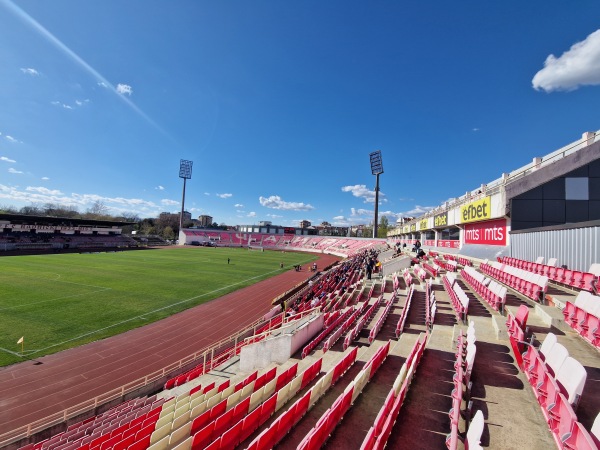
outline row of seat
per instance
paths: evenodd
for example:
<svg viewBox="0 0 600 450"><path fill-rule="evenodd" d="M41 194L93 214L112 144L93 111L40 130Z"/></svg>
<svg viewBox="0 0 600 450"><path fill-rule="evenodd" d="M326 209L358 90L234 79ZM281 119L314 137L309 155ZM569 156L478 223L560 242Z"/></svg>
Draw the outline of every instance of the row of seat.
<svg viewBox="0 0 600 450"><path fill-rule="evenodd" d="M303 359L308 356L320 342L324 339L337 328L342 324L352 315L356 308L350 308L343 313L338 316L331 322L325 325L324 330L320 333L307 344L304 347L301 353L302 360Z"/></svg>
<svg viewBox="0 0 600 450"><path fill-rule="evenodd" d="M425 324L428 330L432 330L433 326L437 309L437 304L435 296L435 293L432 288L432 281L426 283L426 309Z"/></svg>
<svg viewBox="0 0 600 450"><path fill-rule="evenodd" d="M459 427L461 417L466 416L470 413L471 408L470 401L470 394L472 383L470 379L474 363L476 352L476 338L474 324L471 320L466 333L461 332L458 338L457 343L456 359L454 364L453 387L451 394L452 402L452 406L449 412L450 424L450 432L446 438L446 445L449 450L454 450L458 449L458 444L461 439ZM477 411L466 432L464 440L464 447L469 450L478 449L482 449L480 441L484 426L484 420L482 411Z"/></svg>
<svg viewBox="0 0 600 450"><path fill-rule="evenodd" d="M568 351L558 340L555 334L549 333L539 348L529 344L523 356L523 370L532 388L556 442L559 448L594 448L585 445L594 441L587 431L577 420L575 411L581 397L587 377L587 373L583 365L569 355Z"/></svg>
<svg viewBox="0 0 600 450"><path fill-rule="evenodd" d="M469 286L472 289L496 311L503 311L506 302L507 288L493 280L489 279L472 267L466 266L460 273L461 277Z"/></svg>
<svg viewBox="0 0 600 450"><path fill-rule="evenodd" d="M424 282L427 277L427 271L425 271L421 265L417 263L413 267L413 272L417 278L423 282Z"/></svg>
<svg viewBox="0 0 600 450"><path fill-rule="evenodd" d="M552 263L550 260L548 264L543 264L511 257L498 258L503 263L512 266L534 273L541 275L546 276L551 280L562 285L580 290L585 290L596 294L600 280L597 274L593 273L591 270L587 272L569 269L562 267L556 267L556 258Z"/></svg>
<svg viewBox="0 0 600 450"><path fill-rule="evenodd" d="M102 414L71 425L67 430L41 442L24 446L20 450L52 450L56 449L65 450L70 450L82 447L88 448L107 448L124 440L135 442L137 434L139 439L145 437L158 419L162 406L166 400L158 399L154 396L147 398L141 398L122 403Z"/></svg>
<svg viewBox="0 0 600 450"><path fill-rule="evenodd" d="M273 448L301 419L312 406L341 378L355 362L359 349L355 347L343 357L343 358L308 391L298 400L284 413L268 427L261 432L248 446L248 450L265 450Z"/></svg>
<svg viewBox="0 0 600 450"><path fill-rule="evenodd" d="M383 294L378 297L375 303L368 308L357 320L356 324L346 335L344 339L343 349L345 350L351 345L352 341L356 339L369 320L374 316L377 310L378 310L383 299ZM363 306L367 304L365 303Z"/></svg>
<svg viewBox="0 0 600 450"><path fill-rule="evenodd" d="M468 314L469 298L457 281L455 273L446 273L442 278L444 288L449 296L455 314L459 320L465 322Z"/></svg>
<svg viewBox="0 0 600 450"><path fill-rule="evenodd" d="M396 300L396 295L394 292L391 297L386 304L385 308L382 314L377 321L369 333L369 337L368 338L369 344L372 344L385 322Z"/></svg>
<svg viewBox="0 0 600 450"><path fill-rule="evenodd" d="M346 412L352 405L356 399L362 392L366 384L370 381L386 358L389 352L391 342L389 340L384 346L380 347L376 353L372 356L352 382L336 400L333 404L320 418L317 423L307 434L297 447L300 450L319 450L331 433L340 422Z"/></svg>
<svg viewBox="0 0 600 450"><path fill-rule="evenodd" d="M398 338L403 331L411 305L412 300L414 293L414 289L415 291L414 285L410 285L407 290L407 294L405 304L397 324L395 331L396 338Z"/></svg>
<svg viewBox="0 0 600 450"><path fill-rule="evenodd" d="M600 296L593 295L592 293L581 290L578 294L574 302L567 301L563 310L565 322L572 328L582 337L596 348L600 348Z"/></svg>
<svg viewBox="0 0 600 450"><path fill-rule="evenodd" d="M370 428L360 447L361 450L383 450L390 435L399 413L427 343L427 334L421 333L418 338L413 347L394 382L373 424Z"/></svg>
<svg viewBox="0 0 600 450"><path fill-rule="evenodd" d="M408 268L404 268L402 272L402 277L404 278L407 289L410 285L414 284L413 283L413 279Z"/></svg>
<svg viewBox="0 0 600 450"><path fill-rule="evenodd" d="M548 285L548 277L542 275L534 274L518 268L495 262L489 263L482 263L479 268L484 273L500 281L526 297L531 299L537 302L544 303Z"/></svg>
<svg viewBox="0 0 600 450"><path fill-rule="evenodd" d="M424 261L421 264L422 268L432 277L435 278L439 275L440 271L440 267L436 264L434 263L430 265L430 264Z"/></svg>
<svg viewBox="0 0 600 450"><path fill-rule="evenodd" d="M323 352L327 352L352 325L355 322L362 316L368 307L368 303L364 301L361 305L354 309L351 315L326 339L323 345Z"/></svg>

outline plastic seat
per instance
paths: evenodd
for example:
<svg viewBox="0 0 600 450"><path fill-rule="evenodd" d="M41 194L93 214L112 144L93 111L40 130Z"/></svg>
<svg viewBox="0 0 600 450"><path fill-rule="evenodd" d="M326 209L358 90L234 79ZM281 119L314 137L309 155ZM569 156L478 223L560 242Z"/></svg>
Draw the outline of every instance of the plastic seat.
<svg viewBox="0 0 600 450"><path fill-rule="evenodd" d="M587 373L584 366L578 361L571 357L567 357L563 364L561 366L556 376L556 380L563 389L568 402L572 405L576 406L580 400L585 384L587 377Z"/></svg>
<svg viewBox="0 0 600 450"><path fill-rule="evenodd" d="M481 438L485 425L483 414L481 410L478 410L475 414L470 424L466 435L464 444L466 450L478 450L483 448L480 444Z"/></svg>

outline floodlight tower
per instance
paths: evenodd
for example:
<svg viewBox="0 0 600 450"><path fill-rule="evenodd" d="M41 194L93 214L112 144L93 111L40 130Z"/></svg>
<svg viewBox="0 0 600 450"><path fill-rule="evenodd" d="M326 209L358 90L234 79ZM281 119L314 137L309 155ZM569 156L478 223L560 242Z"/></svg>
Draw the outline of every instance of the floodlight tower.
<svg viewBox="0 0 600 450"><path fill-rule="evenodd" d="M184 180L183 187L182 202L180 218L179 227L180 233L183 228L183 222L185 197L186 181L187 179L191 179L192 173L192 169L193 161L185 160L181 159L180 164L179 177Z"/></svg>
<svg viewBox="0 0 600 450"><path fill-rule="evenodd" d="M379 176L384 172L382 162L381 151L377 149L377 151L370 153L370 161L372 174L376 176L375 198L374 219L373 234L373 238L377 238L378 222L378 210L379 188Z"/></svg>

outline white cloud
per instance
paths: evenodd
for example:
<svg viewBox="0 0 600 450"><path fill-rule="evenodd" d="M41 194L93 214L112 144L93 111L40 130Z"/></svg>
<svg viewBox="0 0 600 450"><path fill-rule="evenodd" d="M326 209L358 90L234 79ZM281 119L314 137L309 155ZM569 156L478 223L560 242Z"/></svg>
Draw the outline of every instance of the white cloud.
<svg viewBox="0 0 600 450"><path fill-rule="evenodd" d="M245 205L241 204L237 203L239 204L235 204L234 207L239 208L244 208L244 206Z"/></svg>
<svg viewBox="0 0 600 450"><path fill-rule="evenodd" d="M25 190L29 192L34 192L46 195L52 195L50 196L59 195L64 195L61 191L57 190L51 190L44 187L34 187L28 186Z"/></svg>
<svg viewBox="0 0 600 450"><path fill-rule="evenodd" d="M566 91L574 90L581 86L588 85L600 85L600 29L588 35L586 39L571 46L571 48L558 57L551 54L547 57L544 63L544 68L537 72L532 80L532 84L535 89L550 92L559 90Z"/></svg>
<svg viewBox="0 0 600 450"><path fill-rule="evenodd" d="M282 218L283 216L275 214L267 214L267 217L274 218L272 219Z"/></svg>
<svg viewBox="0 0 600 450"><path fill-rule="evenodd" d="M161 202L161 204L169 206L176 205L180 204L178 203L180 202L168 199L162 199Z"/></svg>
<svg viewBox="0 0 600 450"><path fill-rule="evenodd" d="M364 203L375 203L375 190L370 190L364 185L356 185L348 186L344 186L340 189L344 192L351 192L353 196L364 199ZM387 202L387 199L384 199L385 195L380 190L379 195L379 202Z"/></svg>
<svg viewBox="0 0 600 450"><path fill-rule="evenodd" d="M5 139L12 143L22 143L22 142L15 138L9 135L5 135Z"/></svg>
<svg viewBox="0 0 600 450"><path fill-rule="evenodd" d="M475 132L479 131L481 129L477 128L473 128L472 131Z"/></svg>
<svg viewBox="0 0 600 450"><path fill-rule="evenodd" d="M65 104L62 104L62 107L66 109L72 110L73 108L69 105Z"/></svg>
<svg viewBox="0 0 600 450"><path fill-rule="evenodd" d="M217 192L216 196L223 199L232 197L233 194L229 193L219 194Z"/></svg>
<svg viewBox="0 0 600 450"><path fill-rule="evenodd" d="M16 163L16 161L3 156L4 157L0 157L0 161L2 161L10 163Z"/></svg>
<svg viewBox="0 0 600 450"><path fill-rule="evenodd" d="M256 217L256 212L249 212L247 215L247 217Z"/></svg>
<svg viewBox="0 0 600 450"><path fill-rule="evenodd" d="M131 86L130 86L126 84L119 83L116 87L116 90L119 94L131 96L133 91Z"/></svg>
<svg viewBox="0 0 600 450"><path fill-rule="evenodd" d="M22 73L33 76L39 76L39 72L35 69L31 68L21 68Z"/></svg>
<svg viewBox="0 0 600 450"><path fill-rule="evenodd" d="M210 196L210 193L206 192L204 192L205 197L206 196Z"/></svg>
<svg viewBox="0 0 600 450"><path fill-rule="evenodd" d="M158 186L154 189L160 190L161 190L161 191L165 189L163 186L160 185Z"/></svg>
<svg viewBox="0 0 600 450"><path fill-rule="evenodd" d="M41 180L46 181L50 180L50 178L48 177L42 177Z"/></svg>
<svg viewBox="0 0 600 450"><path fill-rule="evenodd" d="M101 81L97 83L97 85L104 88L108 88L109 86L108 84L102 81Z"/></svg>
<svg viewBox="0 0 600 450"><path fill-rule="evenodd" d="M271 196L267 198L260 196L259 199L261 205L270 208L280 210L289 210L302 211L313 210L314 208L312 205L299 202L288 202L284 201L278 196Z"/></svg>
<svg viewBox="0 0 600 450"><path fill-rule="evenodd" d="M22 174L25 172L19 171L17 170L11 167L11 168L8 169L8 172L12 174Z"/></svg>

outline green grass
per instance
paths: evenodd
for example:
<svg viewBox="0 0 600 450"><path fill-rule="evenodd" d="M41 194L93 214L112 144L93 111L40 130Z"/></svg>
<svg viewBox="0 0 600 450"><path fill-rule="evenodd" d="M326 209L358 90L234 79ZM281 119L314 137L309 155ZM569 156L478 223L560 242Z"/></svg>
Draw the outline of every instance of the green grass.
<svg viewBox="0 0 600 450"><path fill-rule="evenodd" d="M206 302L288 270L295 264L305 264L316 259L314 255L304 253L254 252L238 248L211 248L200 247L107 253L50 255L7 257L0 257L0 367L25 360L20 354L21 346L16 344L21 336L25 337L25 358L35 358L104 338L159 320L175 313ZM280 262L284 262L284 269L280 269Z"/></svg>

